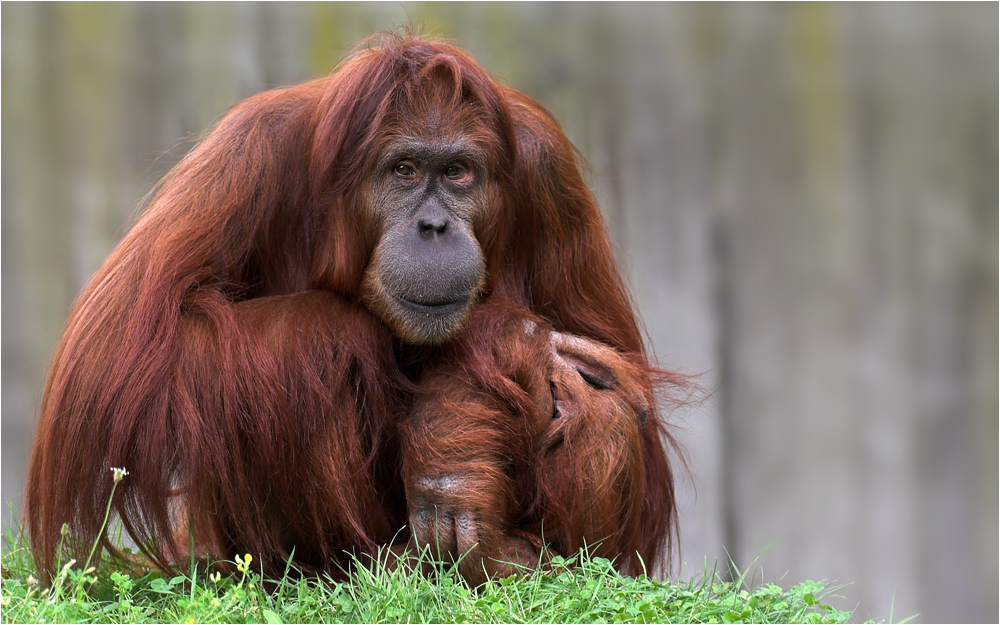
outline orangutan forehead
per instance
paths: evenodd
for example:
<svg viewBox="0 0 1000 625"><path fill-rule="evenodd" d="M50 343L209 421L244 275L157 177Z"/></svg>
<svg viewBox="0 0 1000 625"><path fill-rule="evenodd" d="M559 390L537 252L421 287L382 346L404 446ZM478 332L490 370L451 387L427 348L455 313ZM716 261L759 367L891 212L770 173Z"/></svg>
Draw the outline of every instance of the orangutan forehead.
<svg viewBox="0 0 1000 625"><path fill-rule="evenodd" d="M402 159L413 159L419 162L432 161L439 162L449 160L461 161L473 166L486 167L488 159L486 146L481 145L470 136L455 136L450 133L441 135L422 132L415 136L407 136L391 137L384 145L378 163L379 167L387 167Z"/></svg>

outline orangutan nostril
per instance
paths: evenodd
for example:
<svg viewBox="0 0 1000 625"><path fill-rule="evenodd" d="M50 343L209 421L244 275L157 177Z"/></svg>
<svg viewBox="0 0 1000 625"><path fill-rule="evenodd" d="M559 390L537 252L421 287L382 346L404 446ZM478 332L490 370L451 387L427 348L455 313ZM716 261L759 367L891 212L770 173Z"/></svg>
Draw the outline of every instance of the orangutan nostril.
<svg viewBox="0 0 1000 625"><path fill-rule="evenodd" d="M554 382L550 380L549 385L553 408L551 418L554 419L558 419L562 416L562 412L559 399L558 398L557 388Z"/></svg>

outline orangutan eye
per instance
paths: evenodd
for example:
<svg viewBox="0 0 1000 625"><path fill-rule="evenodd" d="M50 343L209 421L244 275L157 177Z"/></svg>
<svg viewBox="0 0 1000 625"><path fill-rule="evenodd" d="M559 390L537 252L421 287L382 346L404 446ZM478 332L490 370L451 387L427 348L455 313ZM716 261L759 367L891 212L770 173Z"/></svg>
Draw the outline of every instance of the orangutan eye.
<svg viewBox="0 0 1000 625"><path fill-rule="evenodd" d="M576 367L576 369L579 374L587 384L596 390L611 390L612 388L610 383L593 372L581 367Z"/></svg>
<svg viewBox="0 0 1000 625"><path fill-rule="evenodd" d="M401 161L394 166L394 171L397 176L408 178L415 176L417 172L415 166L409 161Z"/></svg>
<svg viewBox="0 0 1000 625"><path fill-rule="evenodd" d="M456 181L462 180L469 175L469 171L462 164L454 163L445 168L444 174L449 180Z"/></svg>

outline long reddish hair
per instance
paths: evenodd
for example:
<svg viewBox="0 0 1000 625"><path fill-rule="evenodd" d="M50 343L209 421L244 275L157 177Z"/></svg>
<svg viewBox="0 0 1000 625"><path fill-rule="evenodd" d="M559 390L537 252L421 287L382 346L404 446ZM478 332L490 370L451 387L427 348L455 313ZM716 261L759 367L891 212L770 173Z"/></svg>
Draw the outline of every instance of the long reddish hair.
<svg viewBox="0 0 1000 625"><path fill-rule="evenodd" d="M349 548L367 549L389 540L401 521L391 442L414 389L398 359L398 340L359 302L358 289L377 234L363 216L364 185L397 110L418 98L429 68L441 67L495 138L494 166L500 205L480 234L488 272L487 290L527 309L560 331L586 336L616 349L649 372L650 396L654 379L630 300L615 263L601 214L581 175L579 156L550 115L534 100L496 84L476 62L453 46L405 35L380 35L369 41L327 78L256 95L234 106L217 125L159 184L143 215L108 258L74 306L48 376L31 462L26 497L27 526L41 576L51 574L63 524L69 525L68 548L84 554L96 538L112 548L101 528L112 485L109 467L127 467L129 475L115 493L114 510L129 534L154 564L166 568L183 554L172 540L179 500L194 520L211 527L225 517L227 534L213 539L253 553L272 554L267 564L281 566L297 540L313 546L295 554L308 567L327 568ZM672 441L654 407L644 431L644 491L642 526L633 546L651 566L668 553L676 523L671 469L664 445ZM261 329L284 318L275 298L306 293L289 324L309 333ZM341 453L366 470L364 475L337 475L323 459ZM336 429L346 423L355 431L345 439ZM471 361L470 372L487 365Z"/></svg>

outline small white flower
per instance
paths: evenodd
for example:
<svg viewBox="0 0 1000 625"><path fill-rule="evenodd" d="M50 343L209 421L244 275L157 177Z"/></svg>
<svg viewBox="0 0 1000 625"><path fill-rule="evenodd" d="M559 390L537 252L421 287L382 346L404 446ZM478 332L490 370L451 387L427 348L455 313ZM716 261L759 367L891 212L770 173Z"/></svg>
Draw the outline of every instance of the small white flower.
<svg viewBox="0 0 1000 625"><path fill-rule="evenodd" d="M129 473L126 468L122 467L111 467L110 469L113 474L114 483L118 483L125 477L129 475Z"/></svg>

